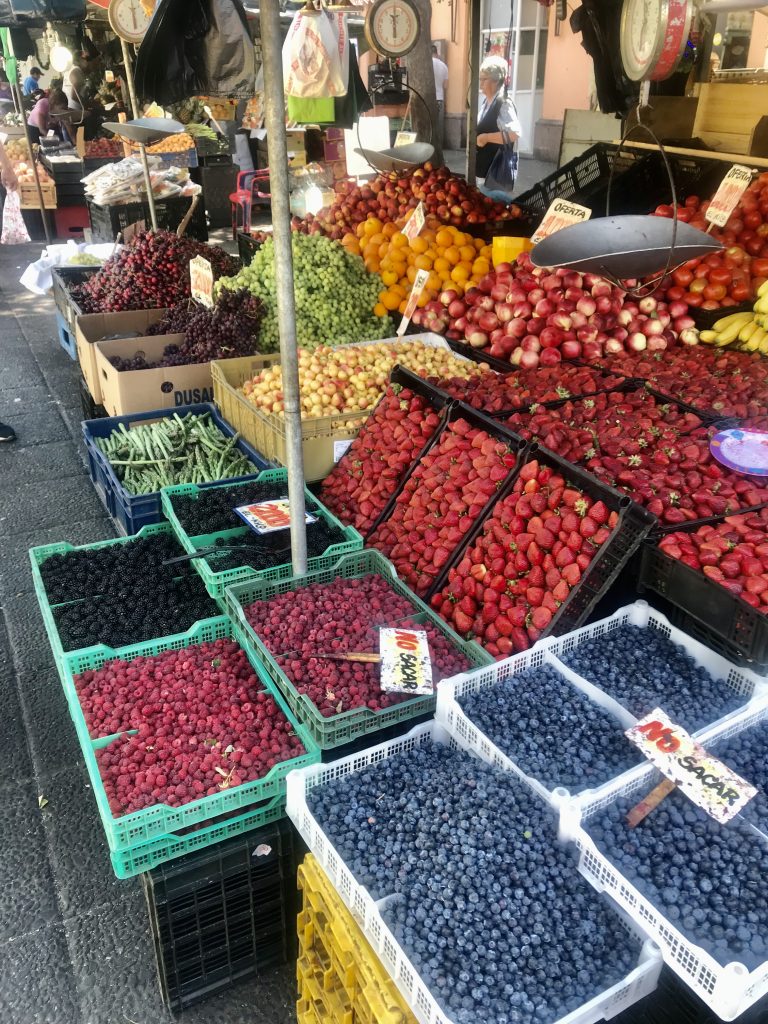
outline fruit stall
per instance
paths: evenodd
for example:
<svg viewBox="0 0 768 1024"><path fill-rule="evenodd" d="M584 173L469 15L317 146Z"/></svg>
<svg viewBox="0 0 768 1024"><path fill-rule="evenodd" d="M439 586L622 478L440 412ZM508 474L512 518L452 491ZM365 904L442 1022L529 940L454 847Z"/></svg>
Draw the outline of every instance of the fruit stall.
<svg viewBox="0 0 768 1024"><path fill-rule="evenodd" d="M758 174L707 243L714 249L651 279L615 279L571 266L540 267L532 237L547 221L542 205L492 201L447 169L425 165L408 174L379 174L364 184L339 181L329 208L291 224L308 560L305 573L294 573L289 511L286 369L280 349L278 255L268 234L245 265L216 246L169 231L141 231L102 265L57 276L56 302L83 393L83 439L91 481L119 536L96 544L47 543L29 550L36 596L84 762L115 875L144 879L164 1001L175 1011L276 963L296 962L299 1024L396 1021L423 1024L588 1024L620 1015L623 1024L663 1021L673 1003L692 1021L760 1021L768 1005L768 894L765 888L768 676L768 174ZM644 213L706 229L720 180L697 164L677 205L659 188L629 189ZM177 935L170 906L221 872L220 919L201 915ZM226 871L254 889L238 946L228 935ZM201 933L224 957L214 971L189 952L189 936ZM616 176L640 174L641 157Z"/></svg>

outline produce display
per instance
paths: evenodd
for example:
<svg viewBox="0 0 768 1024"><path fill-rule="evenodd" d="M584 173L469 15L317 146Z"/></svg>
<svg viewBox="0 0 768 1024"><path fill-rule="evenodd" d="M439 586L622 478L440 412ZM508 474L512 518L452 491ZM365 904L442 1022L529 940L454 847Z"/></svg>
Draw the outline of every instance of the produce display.
<svg viewBox="0 0 768 1024"><path fill-rule="evenodd" d="M723 522L705 525L692 532L673 532L663 536L658 548L668 555L703 573L708 579L722 586L764 614L768 614L768 508L747 515L727 517Z"/></svg>
<svg viewBox="0 0 768 1024"><path fill-rule="evenodd" d="M439 299L449 312L448 338L465 341L473 347L527 369L558 364L563 359L581 359L592 362L604 355L625 352L664 351L679 338L682 343L697 344L698 336L684 302L666 303L651 296L631 301L624 292L593 273L582 274L562 268L551 270L534 267L528 254L524 252L514 264L500 263L461 297L444 291ZM414 324L423 323L426 314L414 315Z"/></svg>
<svg viewBox="0 0 768 1024"><path fill-rule="evenodd" d="M379 648L379 627L388 626L424 630L427 634L434 682L470 668L467 660L436 627L428 623L419 624L412 619L414 608L410 601L396 592L382 576L368 575L355 579L338 578L327 584L314 584L253 603L244 609L247 620L298 692L306 695L324 717L331 717L362 706L377 712L409 698L381 690L379 665L338 660L320 656L345 652L378 654Z"/></svg>
<svg viewBox="0 0 768 1024"><path fill-rule="evenodd" d="M334 239L342 240L369 218L377 218L383 222L393 223L402 219L422 201L426 213L433 214L445 224L455 226L484 224L501 220L513 220L521 217L521 209L514 204L508 205L492 200L462 178L452 174L447 167L434 168L429 162L407 174L379 174L368 183L359 186L348 180L339 181L335 187L337 197L329 208L303 220L293 219L294 229L311 233L323 233Z"/></svg>
<svg viewBox="0 0 768 1024"><path fill-rule="evenodd" d="M256 473L257 469L236 446L238 435L227 437L211 421L210 413L200 415L189 413L182 416L175 414L150 424L138 424L128 429L122 425L106 437L95 437L95 443L104 454L127 492L136 495L153 493L164 487L188 483L201 483Z"/></svg>
<svg viewBox="0 0 768 1024"><path fill-rule="evenodd" d="M579 874L570 852L558 844L551 811L511 773L502 773L464 752L429 744L385 759L314 789L308 794L308 807L346 864L375 900L393 894L381 914L442 1010L458 1024L535 1021L550 1024L623 978L637 964L637 944ZM553 984L552 965L558 974Z"/></svg>
<svg viewBox="0 0 768 1024"><path fill-rule="evenodd" d="M207 535L242 527L244 522L234 511L236 507L287 496L287 482L259 479L238 485L204 488L193 495L175 494L170 496L174 514L187 535L193 537ZM308 509L314 508L312 502L308 502Z"/></svg>
<svg viewBox="0 0 768 1024"><path fill-rule="evenodd" d="M544 665L539 668L527 670L497 684L459 698L458 703L469 720L522 770L551 790L560 786L575 792L600 786L642 762L641 755L625 736L617 719L574 687L552 666Z"/></svg>
<svg viewBox="0 0 768 1024"><path fill-rule="evenodd" d="M386 387L393 367L400 365L423 377L438 377L444 374L463 379L486 373L488 368L454 355L448 348L431 345L419 340L406 340L337 348L320 347L310 351L299 349L300 400L303 417L314 418L367 410L375 404ZM250 402L267 413L283 414L282 367L274 365L266 368L242 386L242 392Z"/></svg>
<svg viewBox="0 0 768 1024"><path fill-rule="evenodd" d="M494 437L460 417L449 423L432 449L425 455L399 495L391 514L369 537L369 545L375 547L393 562L400 577L421 597L436 581L440 572L517 463L517 454L508 441Z"/></svg>
<svg viewBox="0 0 768 1024"><path fill-rule="evenodd" d="M690 732L696 731L737 709L747 702L749 696L737 692L696 663L683 647L675 643L656 630L630 625L624 625L602 636L589 638L560 657L564 664L606 692L638 719L660 706L671 719Z"/></svg>
<svg viewBox="0 0 768 1024"><path fill-rule="evenodd" d="M768 355L768 278L758 287L757 298L752 312L739 312L718 320L711 330L701 331L700 340L705 343L711 343L718 347L736 342L738 347L747 352L758 352L762 355Z"/></svg>
<svg viewBox="0 0 768 1024"><path fill-rule="evenodd" d="M215 539L214 546L224 549L233 544L236 549L210 553L204 560L213 572L248 567L260 572L291 562L292 552L289 530L258 536L245 527L242 533ZM324 555L331 546L343 544L347 539L342 529L319 517L315 522L306 525L306 549L308 559Z"/></svg>
<svg viewBox="0 0 768 1024"><path fill-rule="evenodd" d="M121 371L149 369L164 366L180 366L255 354L258 349L258 336L262 307L258 299L247 291L223 292L212 308L201 306L189 300L176 306L147 330L147 335L185 335L182 342L168 344L159 359L148 361L144 353L140 351L130 358L110 357L111 364Z"/></svg>
<svg viewBox="0 0 768 1024"><path fill-rule="evenodd" d="M184 551L168 532L103 547L77 550L51 556L39 568L49 603L54 606L53 615L64 651L71 651L102 644L115 648L187 631L199 620L217 615L219 609L208 596L200 578L194 569L185 564L165 565L166 560L183 555Z"/></svg>
<svg viewBox="0 0 768 1024"><path fill-rule="evenodd" d="M362 260L326 238L293 233L292 242L297 341L300 347L310 349L323 345L375 340L393 335L394 331L391 319L374 315L373 310L382 287L381 278L367 271ZM252 291L264 304L265 312L260 334L260 351L270 352L279 350L279 336L277 318L277 290L273 241L270 237L261 246L250 264L234 276L221 278L217 290L246 288Z"/></svg>
<svg viewBox="0 0 768 1024"><path fill-rule="evenodd" d="M86 253L77 253L67 259L66 264L68 266L101 266L103 261L94 255Z"/></svg>
<svg viewBox="0 0 768 1024"><path fill-rule="evenodd" d="M20 186L35 186L35 176L33 164L30 158L30 151L25 138L9 138L4 145L8 158L14 170ZM55 187L54 181L44 167L38 163L37 171L40 184ZM33 153L37 156L37 147L33 147Z"/></svg>
<svg viewBox="0 0 768 1024"><path fill-rule="evenodd" d="M467 550L457 565L449 570L447 585L432 598L432 606L463 636L473 635L497 659L528 648L548 631L558 611L584 577L597 553L609 540L619 520L616 512L610 512L602 500L594 500L556 470L534 458L523 467L510 495L498 502L474 544Z"/></svg>
<svg viewBox="0 0 768 1024"><path fill-rule="evenodd" d="M320 497L324 504L344 522L352 525L362 533L367 533L393 493L403 476L440 424L440 417L432 408L428 400L396 384L391 384L353 442L346 455L323 481Z"/></svg>
<svg viewBox="0 0 768 1024"><path fill-rule="evenodd" d="M305 753L292 725L262 685L241 648L231 640L216 641L126 661L114 660L76 676L74 682L90 735L95 738L122 734L95 754L111 810L116 817L160 803L177 806L262 778L278 763Z"/></svg>
<svg viewBox="0 0 768 1024"><path fill-rule="evenodd" d="M146 193L147 186L143 162L135 155L116 162L103 164L82 179L86 196L98 205L120 205L140 201ZM185 195L189 197L200 193L200 186L190 182L188 169L168 165L160 156L147 156L150 183L154 197L160 199Z"/></svg>
<svg viewBox="0 0 768 1024"><path fill-rule="evenodd" d="M729 737L708 743L708 749L717 757L743 778L749 779L752 784L758 788L758 793L743 809L741 814L764 831L768 822L768 799L765 794L768 789L768 775L765 754L768 733L765 718L747 728Z"/></svg>
<svg viewBox="0 0 768 1024"><path fill-rule="evenodd" d="M591 395L616 387L624 382L625 377L590 367L567 364L558 364L553 367L537 367L531 370L518 369L504 375L488 374L474 378L470 381L443 379L436 382L439 388L477 409L494 415L515 410L526 410L533 411L534 407L549 403L561 403L567 399Z"/></svg>
<svg viewBox="0 0 768 1024"><path fill-rule="evenodd" d="M85 142L85 159L119 159L123 157L124 153L124 148L122 143L115 137L108 138L98 138Z"/></svg>
<svg viewBox="0 0 768 1024"><path fill-rule="evenodd" d="M136 235L129 245L122 248L85 282L72 288L71 293L84 312L114 312L139 309L170 308L190 297L189 261L193 258L201 255L211 262L215 277L233 273L237 262L221 249L168 231L142 231Z"/></svg>

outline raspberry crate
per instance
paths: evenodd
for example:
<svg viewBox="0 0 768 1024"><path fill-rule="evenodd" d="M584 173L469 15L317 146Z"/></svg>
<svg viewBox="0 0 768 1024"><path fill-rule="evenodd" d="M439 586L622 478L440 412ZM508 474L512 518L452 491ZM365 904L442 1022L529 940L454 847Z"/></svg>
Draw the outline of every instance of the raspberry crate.
<svg viewBox="0 0 768 1024"><path fill-rule="evenodd" d="M542 642L560 669L604 696L598 685L580 675L563 663L559 658L587 640L607 635L625 625L632 625L655 631L684 648L689 655L715 679L722 678L724 689L744 695L745 701L742 707L693 732L693 736L699 736L712 727L731 720L743 713L748 707L760 705L768 698L768 681L748 669L736 666L695 639L675 627L660 613L642 600L619 610L609 617L556 638L548 638ZM628 728L637 720L624 708L624 712L628 717Z"/></svg>
<svg viewBox="0 0 768 1024"><path fill-rule="evenodd" d="M195 497L200 493L201 487L189 484L164 489L161 493L162 508L180 543L189 554L201 549L214 546L217 540L229 540L234 541L251 533L249 527L245 526L211 534L189 535L179 520L173 505L174 497ZM263 571L258 571L247 566L216 571L214 567L215 561L204 558L197 558L192 561L204 581L209 594L217 599L222 597L226 587L256 577L272 580L284 579L293 576L293 568L289 557L285 563ZM304 493L307 510L343 532L345 540L329 547L321 556L308 559L307 572L317 571L335 564L341 556L363 548L363 539L353 527L343 525L305 486ZM284 492L287 496L287 470L279 468L266 470L248 479L252 482L256 479L284 486ZM243 478L231 481L220 481L212 486L247 486L247 481Z"/></svg>
<svg viewBox="0 0 768 1024"><path fill-rule="evenodd" d="M462 640L399 580L391 564L379 553L369 549L345 556L333 565L300 577L275 581L254 579L226 588L225 599L228 613L235 625L236 637L254 659L258 661L274 684L279 688L293 713L304 725L317 744L323 749L338 747L366 734L434 712L435 696L420 696L378 711L362 706L325 718L305 694L300 693L288 678L246 618L245 608L254 602L315 584L332 582L337 577L349 579L372 575L383 576L397 593L407 598L413 606L413 617L436 627L475 665L490 664L491 658L477 644Z"/></svg>
<svg viewBox="0 0 768 1024"><path fill-rule="evenodd" d="M294 926L297 910L296 871L301 843L288 819L174 860L141 875L148 908L163 1001L176 1012L243 979L260 974L274 965L291 961L295 956L296 939Z"/></svg>
<svg viewBox="0 0 768 1024"><path fill-rule="evenodd" d="M119 430L128 430L133 426L156 421L172 415L209 414L213 425L226 437L231 438L236 433L229 424L221 418L215 406L209 403L201 403L177 408L171 414L167 409L118 417L100 418L83 422L82 428L91 479L98 494L121 534L127 537L136 534L145 526L163 522L165 518L159 491L150 494L136 495L126 489L106 456L97 445L97 439L107 437ZM233 478L231 482L254 478L270 464L243 439L238 439L236 446L253 464L253 475ZM219 480L201 486L215 485Z"/></svg>
<svg viewBox="0 0 768 1024"><path fill-rule="evenodd" d="M110 850L113 867L118 877L127 877L180 855L190 849L201 848L282 817L287 773L319 760L320 753L307 730L294 719L286 703L258 664L253 665L255 672L290 722L305 748L304 755L274 765L264 777L176 807L161 804L115 817L111 811L94 752L118 740L119 735L91 737L78 700L74 677L89 669L95 669L117 658L125 660L196 646L222 638L236 638L231 621L222 616L199 623L187 632L114 651L104 646L64 656L61 668L62 684L75 725ZM191 827L205 823L198 831Z"/></svg>
<svg viewBox="0 0 768 1024"><path fill-rule="evenodd" d="M375 746L346 758L292 773L288 785L287 812L341 900L361 927L363 934L388 975L393 979L409 1007L422 1024L450 1024L449 1018L439 1006L381 915L380 905L356 879L308 808L306 798L310 790L401 753L435 743L459 746L438 723L432 722L417 727L398 739ZM640 929L631 921L617 916L617 927L624 927L637 936L640 949L637 967L623 980L553 1024L591 1024L604 1018L609 1019L655 990L662 962L650 943L642 943Z"/></svg>

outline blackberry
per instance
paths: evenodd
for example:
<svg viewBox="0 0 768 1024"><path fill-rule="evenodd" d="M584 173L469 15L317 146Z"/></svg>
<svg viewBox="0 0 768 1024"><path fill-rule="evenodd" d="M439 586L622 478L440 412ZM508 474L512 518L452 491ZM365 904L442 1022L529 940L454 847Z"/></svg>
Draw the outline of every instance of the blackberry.
<svg viewBox="0 0 768 1024"><path fill-rule="evenodd" d="M231 529L242 527L243 521L234 510L236 507L284 497L287 493L287 483L283 481L257 481L246 485L226 487L201 488L195 496L175 495L172 500L173 508L179 522L188 536L193 537L216 533ZM309 511L316 506L313 502L308 504Z"/></svg>

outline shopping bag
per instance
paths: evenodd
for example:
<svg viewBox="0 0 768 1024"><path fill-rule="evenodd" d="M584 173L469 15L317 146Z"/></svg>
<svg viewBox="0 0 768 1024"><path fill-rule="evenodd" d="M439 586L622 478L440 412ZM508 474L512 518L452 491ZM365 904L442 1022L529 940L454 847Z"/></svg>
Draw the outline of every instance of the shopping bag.
<svg viewBox="0 0 768 1024"><path fill-rule="evenodd" d="M511 196L514 188L518 166L518 155L513 144L505 141L494 157L484 181L484 187L487 191L504 193Z"/></svg>
<svg viewBox="0 0 768 1024"><path fill-rule="evenodd" d="M7 190L3 207L2 230L0 237L0 244L7 245L28 243L30 239L21 211L20 202L20 195L18 189Z"/></svg>
<svg viewBox="0 0 768 1024"><path fill-rule="evenodd" d="M323 8L314 12L298 11L289 29L282 51L284 87L286 96L308 99L331 98L343 96L347 93L349 74L349 43L344 14L336 12L332 14Z"/></svg>

